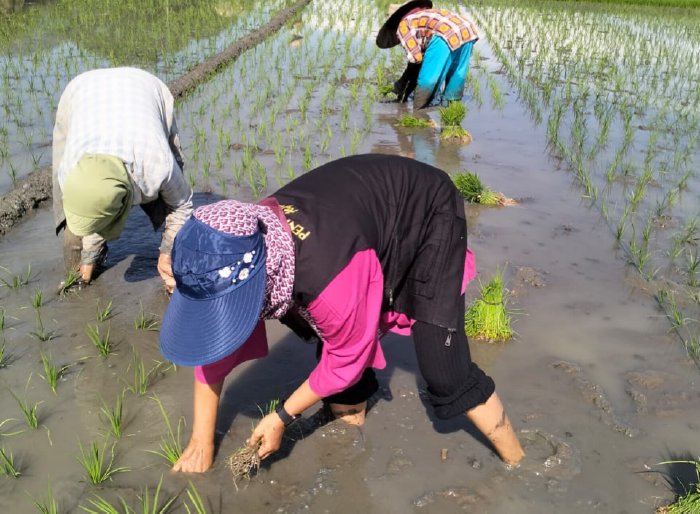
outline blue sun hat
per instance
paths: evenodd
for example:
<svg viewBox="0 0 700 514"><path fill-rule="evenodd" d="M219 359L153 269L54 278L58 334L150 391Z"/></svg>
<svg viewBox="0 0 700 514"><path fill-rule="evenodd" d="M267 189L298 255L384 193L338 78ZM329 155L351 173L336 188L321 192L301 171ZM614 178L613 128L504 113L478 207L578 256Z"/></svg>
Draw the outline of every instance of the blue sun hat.
<svg viewBox="0 0 700 514"><path fill-rule="evenodd" d="M175 364L185 366L198 366L214 363L232 353L246 342L259 321L265 295L266 279L266 248L263 235L264 227L248 204L231 200L226 200L202 207L183 226L175 238L172 254L172 266L176 287L166 311L160 335L160 350L164 357Z"/></svg>

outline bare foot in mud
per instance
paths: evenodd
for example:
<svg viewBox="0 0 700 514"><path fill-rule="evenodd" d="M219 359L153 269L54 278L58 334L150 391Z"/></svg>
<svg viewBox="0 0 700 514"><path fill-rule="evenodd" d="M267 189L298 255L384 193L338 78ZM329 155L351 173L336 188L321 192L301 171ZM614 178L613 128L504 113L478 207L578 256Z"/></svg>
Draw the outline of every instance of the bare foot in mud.
<svg viewBox="0 0 700 514"><path fill-rule="evenodd" d="M342 421L350 425L361 426L365 423L367 402L362 402L354 405L329 404L330 410L336 420Z"/></svg>

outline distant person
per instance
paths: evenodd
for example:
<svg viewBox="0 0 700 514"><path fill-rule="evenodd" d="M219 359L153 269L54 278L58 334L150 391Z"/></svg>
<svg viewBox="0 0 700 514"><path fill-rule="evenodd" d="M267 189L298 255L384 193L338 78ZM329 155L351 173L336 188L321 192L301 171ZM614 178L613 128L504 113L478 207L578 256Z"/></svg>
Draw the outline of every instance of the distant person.
<svg viewBox="0 0 700 514"><path fill-rule="evenodd" d="M420 109L428 106L462 99L473 46L478 38L477 30L473 22L465 17L443 9L433 9L431 0L411 0L394 11L379 30L376 40L377 45L381 48L389 48L401 44L408 56L408 65L402 76L394 85L394 90L400 102L405 102L413 92L413 109Z"/></svg>
<svg viewBox="0 0 700 514"><path fill-rule="evenodd" d="M160 335L161 353L175 364L195 367L193 428L190 441L173 470L200 473L212 467L217 411L225 377L241 362L268 355L264 319L278 319L302 338L319 341L319 361L309 377L272 413L261 419L248 442L263 459L279 449L285 427L303 412L322 400L334 417L356 425L364 424L367 401L379 388L373 369L386 367L379 336L390 330L413 337L420 372L427 383L428 397L438 419L466 415L491 442L504 461L515 465L524 454L495 389L494 382L472 360L464 328L465 286L475 272L473 257L468 253L463 199L444 171L405 157L370 154L343 158L326 164L297 178L257 205L227 200L199 207L174 240L173 269L177 286L167 308Z"/></svg>
<svg viewBox="0 0 700 514"><path fill-rule="evenodd" d="M174 115L174 99L166 84L146 71L124 67L89 71L76 76L66 87L59 101L53 135L53 188L54 214L57 234L64 228L64 256L66 269L78 271L82 282L89 283L106 253L106 241L116 239L120 236L132 205L140 205L150 218L155 230L165 222L157 268L167 290L174 289L170 254L175 235L192 213L192 190L183 174L183 157Z"/></svg>

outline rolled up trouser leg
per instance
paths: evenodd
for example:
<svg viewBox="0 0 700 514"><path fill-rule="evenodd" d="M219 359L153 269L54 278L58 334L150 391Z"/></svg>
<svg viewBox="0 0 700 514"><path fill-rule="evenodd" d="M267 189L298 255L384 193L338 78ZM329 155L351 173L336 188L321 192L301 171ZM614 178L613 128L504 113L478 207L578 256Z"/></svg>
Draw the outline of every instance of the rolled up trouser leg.
<svg viewBox="0 0 700 514"><path fill-rule="evenodd" d="M78 271L80 267L82 247L82 238L73 234L66 225L64 232L63 252L64 258L64 266L66 274L72 271Z"/></svg>
<svg viewBox="0 0 700 514"><path fill-rule="evenodd" d="M496 389L492 379L487 375L471 360L468 340L462 328L450 336L446 328L417 321L412 329L419 369L427 384L427 391L436 416L441 419L448 419L462 414L476 406L486 402Z"/></svg>

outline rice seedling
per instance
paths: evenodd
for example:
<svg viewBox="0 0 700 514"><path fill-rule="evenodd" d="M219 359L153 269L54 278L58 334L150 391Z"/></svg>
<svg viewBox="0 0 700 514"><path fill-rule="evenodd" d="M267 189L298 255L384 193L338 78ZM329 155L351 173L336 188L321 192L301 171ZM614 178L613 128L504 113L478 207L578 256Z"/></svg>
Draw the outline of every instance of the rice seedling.
<svg viewBox="0 0 700 514"><path fill-rule="evenodd" d="M75 286L80 283L80 275L78 271L74 270L69 270L59 286L59 295L64 295Z"/></svg>
<svg viewBox="0 0 700 514"><path fill-rule="evenodd" d="M174 432L168 416L160 399L155 395L150 398L156 402L166 425L167 431L165 436L161 438L160 447L160 451L148 450L147 451L163 458L169 465L174 465L180 457L182 452L181 435L181 428L184 423L184 418L181 417L178 421L176 433Z"/></svg>
<svg viewBox="0 0 700 514"><path fill-rule="evenodd" d="M123 404L124 390L117 397L114 407L108 406L106 402L101 398L102 407L99 409L107 421L109 428L111 434L117 439L121 438L123 431L123 425L124 421L123 412Z"/></svg>
<svg viewBox="0 0 700 514"><path fill-rule="evenodd" d="M11 360L10 355L7 353L6 348L6 342L3 337L2 345L1 343L0 348L0 369L4 368L8 366Z"/></svg>
<svg viewBox="0 0 700 514"><path fill-rule="evenodd" d="M0 448L0 473L7 476L14 478L18 478L21 474L14 460L13 454L10 452L8 453L4 448Z"/></svg>
<svg viewBox="0 0 700 514"><path fill-rule="evenodd" d="M96 441L92 441L86 449L79 441L81 456L77 459L84 469L87 480L94 485L100 484L112 478L115 474L130 471L125 467L114 467L114 461L115 457L114 448L116 443L111 446L109 461L106 460L106 453L107 441L100 450Z"/></svg>
<svg viewBox="0 0 700 514"><path fill-rule="evenodd" d="M103 307L100 306L100 302L98 299L96 306L96 315L97 321L103 322L108 319L112 316L113 312L112 308L113 302L109 301L107 305Z"/></svg>
<svg viewBox="0 0 700 514"><path fill-rule="evenodd" d="M485 186L483 184L477 174L467 171L452 175L453 182L466 201L470 203L478 203L482 205L497 205L501 206L515 204L514 200L507 198L502 193L496 192Z"/></svg>
<svg viewBox="0 0 700 514"><path fill-rule="evenodd" d="M115 506L107 500L96 494L95 497L88 500L91 507L82 505L79 506L82 510L91 514L135 514L133 509L131 509L124 499L120 497L118 506Z"/></svg>
<svg viewBox="0 0 700 514"><path fill-rule="evenodd" d="M33 429L37 429L39 425L38 406L43 402L38 402L31 404L25 399L21 399L13 393L11 393L18 405L24 417L26 423L29 428Z"/></svg>
<svg viewBox="0 0 700 514"><path fill-rule="evenodd" d="M1 270L10 276L7 279L0 277L0 285L13 289L17 289L21 287L26 286L30 281L32 277L31 268L31 264L28 264L27 268L27 272L24 274L14 274L8 269L0 265L0 270Z"/></svg>
<svg viewBox="0 0 700 514"><path fill-rule="evenodd" d="M140 309L134 321L134 325L137 330L152 331L158 331L158 317L154 314L150 313L146 313L143 307L143 303L140 303Z"/></svg>
<svg viewBox="0 0 700 514"><path fill-rule="evenodd" d="M105 334L101 334L99 326L88 324L86 327L85 332L93 345L103 357L106 357L113 353L113 346L110 335L111 333L111 327L109 325Z"/></svg>
<svg viewBox="0 0 700 514"><path fill-rule="evenodd" d="M191 505L185 502L184 506L188 514L208 514L208 511L200 495L194 485L189 481L189 486L187 490L187 495Z"/></svg>
<svg viewBox="0 0 700 514"><path fill-rule="evenodd" d="M41 289L37 289L32 296L31 301L32 307L37 310L41 308L43 304L43 293Z"/></svg>
<svg viewBox="0 0 700 514"><path fill-rule="evenodd" d="M439 113L443 127L454 126L459 126L463 120L467 113L466 106L460 101L453 101L448 103L448 105L439 109Z"/></svg>
<svg viewBox="0 0 700 514"><path fill-rule="evenodd" d="M403 127L410 128L422 128L435 127L435 123L431 119L427 118L419 118L412 115L406 114L401 117L396 125Z"/></svg>
<svg viewBox="0 0 700 514"><path fill-rule="evenodd" d="M65 366L58 368L53 361L53 359L43 351L40 352L41 358L44 371L44 375L42 377L47 383L54 394L56 394L57 383L59 378L61 378L67 367Z"/></svg>
<svg viewBox="0 0 700 514"><path fill-rule="evenodd" d="M502 271L498 271L489 282L480 285L481 297L475 300L468 308L465 314L465 330L468 336L491 342L500 341L508 341L514 336L510 324L510 313L507 308L507 292L504 287Z"/></svg>
<svg viewBox="0 0 700 514"><path fill-rule="evenodd" d="M150 370L146 370L146 368L142 358L135 353L134 353L128 369L132 372L132 382L127 385L127 389L133 394L140 396L145 395L148 391L148 389L153 382L163 363L159 361L154 361L155 365Z"/></svg>
<svg viewBox="0 0 700 514"><path fill-rule="evenodd" d="M49 481L47 488L47 495L45 499L31 498L37 510L41 514L59 514L59 506L53 495L52 487Z"/></svg>

